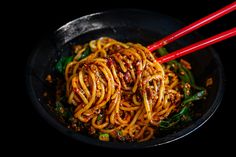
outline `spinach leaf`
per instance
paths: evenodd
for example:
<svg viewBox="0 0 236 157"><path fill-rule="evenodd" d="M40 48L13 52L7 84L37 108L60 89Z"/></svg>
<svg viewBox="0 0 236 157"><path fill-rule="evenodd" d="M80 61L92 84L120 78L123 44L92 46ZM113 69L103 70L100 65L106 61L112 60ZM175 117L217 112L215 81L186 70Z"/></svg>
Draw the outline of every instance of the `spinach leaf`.
<svg viewBox="0 0 236 157"><path fill-rule="evenodd" d="M71 117L72 117L73 112L72 108L66 107L61 103L63 102L57 101L55 105L55 108L54 109L57 114L62 118L64 119L65 117L66 120L70 118Z"/></svg>
<svg viewBox="0 0 236 157"><path fill-rule="evenodd" d="M64 113L64 108L63 104L59 101L57 101L55 105L55 108L54 109L57 114L59 114L63 115Z"/></svg>
<svg viewBox="0 0 236 157"><path fill-rule="evenodd" d="M85 50L81 55L78 60L80 60L86 58L91 52L91 50L89 46L85 49Z"/></svg>
<svg viewBox="0 0 236 157"><path fill-rule="evenodd" d="M194 101L203 99L206 95L207 94L206 90L201 90L203 91L200 91L189 97L183 101L181 105L183 106L187 106L185 105L187 104Z"/></svg>
<svg viewBox="0 0 236 157"><path fill-rule="evenodd" d="M180 112L165 120L162 120L160 123L160 129L167 129L171 128L181 121L181 120L187 122L185 121L189 121L191 118L189 114L189 107L185 107L183 108L182 108Z"/></svg>
<svg viewBox="0 0 236 157"><path fill-rule="evenodd" d="M197 86L195 83L195 81L191 71L187 69L187 68L177 61L176 60L172 60L167 63L168 64L174 68L174 72L177 73L177 74L180 79L183 86L184 96L185 99L183 101L181 105L181 108L179 112L168 118L161 121L160 124L160 129L170 129L176 126L176 124L188 122L190 119L191 121L190 108L190 104L194 101L196 101L202 99L207 95L206 90L202 87ZM164 56L168 54L167 50L165 48L162 48L158 49L158 51L161 56ZM191 89L186 88L185 85L186 83L190 84L193 88L194 90L188 91ZM189 92L191 93L195 92L196 89L198 92L194 94L188 94Z"/></svg>
<svg viewBox="0 0 236 157"><path fill-rule="evenodd" d="M206 94L206 90L202 90L191 96L190 96L182 102L181 106L183 106L183 107L180 111L180 112L175 114L171 117L165 120L162 120L160 123L160 127L161 129L165 129L170 128L176 125L177 123L182 122L187 122L192 119L191 118L191 117L189 113L190 110L189 105L192 101L194 101L198 100L203 99Z"/></svg>
<svg viewBox="0 0 236 157"><path fill-rule="evenodd" d="M167 48L162 47L157 50L160 55L163 56L167 55L168 53L166 49Z"/></svg>
<svg viewBox="0 0 236 157"><path fill-rule="evenodd" d="M55 66L55 68L59 73L64 74L65 69L67 64L73 60L73 56L68 56L70 57L61 57Z"/></svg>

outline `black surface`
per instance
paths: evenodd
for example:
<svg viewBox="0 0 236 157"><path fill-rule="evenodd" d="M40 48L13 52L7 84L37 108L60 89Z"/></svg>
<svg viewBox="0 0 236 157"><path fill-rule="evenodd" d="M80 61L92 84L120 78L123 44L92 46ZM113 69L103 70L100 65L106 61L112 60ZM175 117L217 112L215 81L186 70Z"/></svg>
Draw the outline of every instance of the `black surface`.
<svg viewBox="0 0 236 157"><path fill-rule="evenodd" d="M115 8L136 8L156 11L176 18L187 24L192 22L218 9L233 1L217 1L213 0L199 1L194 0L185 2L180 0L178 4L173 5L176 9L170 9L171 2L157 2L157 5L151 4L143 4L143 2L135 2L127 4L121 1L113 4L113 7L108 6L108 3L102 2L94 5L87 1L83 5L71 2L55 4L51 3L36 2L32 2L26 6L22 4L15 10L15 14L6 17L9 27L12 28L10 38L6 38L9 50L14 46L14 57L11 56L12 61L10 67L16 68L16 74L9 80L17 85L13 88L8 88L7 92L13 92L18 94L11 98L8 104L8 111L11 111L14 116L7 117L7 123L4 128L11 137L8 141L10 144L15 143L16 145L33 146L35 150L54 150L58 153L66 151L71 152L77 150L83 152L97 152L101 153L108 152L113 152L113 150L105 150L101 148L94 147L83 144L76 144L66 138L49 126L38 116L30 102L26 92L24 81L24 70L27 57L39 40L59 27L67 22L80 16L99 11ZM235 78L233 74L235 68L233 54L236 50L236 40L233 38L217 44L213 47L218 51L225 68L226 78L226 91L222 103L215 114L208 122L195 132L184 138L173 143L152 149L144 150L144 152L159 153L172 153L169 150L177 149L183 151L183 149L194 150L208 150L221 151L223 147L229 147L231 141L235 141L235 132L234 125L235 121L234 82ZM207 37L231 28L235 26L236 20L235 12L197 31L204 36ZM140 153L141 149L130 153ZM123 153L123 151L117 151L116 154ZM42 146L37 146L39 144Z"/></svg>

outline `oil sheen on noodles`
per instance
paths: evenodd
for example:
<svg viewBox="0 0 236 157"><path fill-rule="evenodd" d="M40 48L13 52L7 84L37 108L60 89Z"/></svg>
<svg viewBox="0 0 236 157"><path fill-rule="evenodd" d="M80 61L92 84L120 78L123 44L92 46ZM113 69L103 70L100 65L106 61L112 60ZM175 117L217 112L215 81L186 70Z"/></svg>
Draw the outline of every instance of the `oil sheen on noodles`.
<svg viewBox="0 0 236 157"><path fill-rule="evenodd" d="M142 142L152 139L157 128L161 120L166 118L175 110L176 106L180 104L181 95L177 87L180 84L178 78L174 72L158 63L155 58L147 48L139 44L127 43L123 43L107 37L102 37L97 40L93 40L82 46L76 46L76 55L73 60L67 66L65 71L66 87L66 94L68 98L68 103L75 105L74 117L84 123L89 123L98 133L105 133L114 138L125 138L125 140ZM88 46L92 52L86 57L78 61L79 59ZM120 136L116 136L115 132L119 132Z"/></svg>

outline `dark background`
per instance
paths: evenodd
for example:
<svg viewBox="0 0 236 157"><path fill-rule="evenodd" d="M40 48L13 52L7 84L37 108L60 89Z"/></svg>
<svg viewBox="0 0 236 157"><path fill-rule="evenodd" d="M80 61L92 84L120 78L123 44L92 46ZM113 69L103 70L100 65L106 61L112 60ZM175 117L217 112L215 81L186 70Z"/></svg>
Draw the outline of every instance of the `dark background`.
<svg viewBox="0 0 236 157"><path fill-rule="evenodd" d="M52 128L37 114L32 105L27 94L24 75L27 58L40 39L44 38L62 25L74 19L84 15L100 11L122 8L134 8L154 11L171 16L182 21L183 23L188 24L234 1L231 0L195 0L183 1L157 0L152 2L148 0L142 1L130 1L126 0L105 2L106 1L92 1L86 0L73 2L68 1L51 3L40 1L15 3L13 8L11 3L7 6L12 9L2 13L7 24L11 31L2 32L7 35L5 47L11 51L6 51L10 58L11 62L7 61L4 73L8 75L15 75L9 78L11 87L6 90L8 101L7 105L8 111L4 112L7 122L3 130L7 131L7 140L6 145L13 146L23 146L22 152L27 152L28 147L36 151L41 152L45 150L51 150L56 153L65 152L76 152L79 154L82 152L104 154L108 152L114 153L114 151L87 145L82 143L76 143L58 132ZM226 82L225 80L226 89L222 103L216 112L209 121L196 131L184 138L166 145L150 149L130 151L116 151L116 154L148 152L157 153L173 153L181 154L188 150L192 150L195 152L202 152L202 150L221 151L223 147L227 149L230 147L230 142L235 140L235 119L234 83L235 77L233 76L235 65L233 54L236 53L236 42L235 37L212 46L219 54L225 68ZM236 14L234 12L198 30L201 35L208 37L220 32L236 26ZM10 110L11 116L8 115ZM12 70L16 71L13 74ZM229 151L224 152L229 153Z"/></svg>

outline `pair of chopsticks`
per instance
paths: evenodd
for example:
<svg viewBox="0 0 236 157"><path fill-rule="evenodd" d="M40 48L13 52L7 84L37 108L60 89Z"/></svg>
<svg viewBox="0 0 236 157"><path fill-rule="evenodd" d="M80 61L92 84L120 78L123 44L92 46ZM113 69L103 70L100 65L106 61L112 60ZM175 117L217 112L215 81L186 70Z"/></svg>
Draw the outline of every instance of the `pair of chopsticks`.
<svg viewBox="0 0 236 157"><path fill-rule="evenodd" d="M202 18L183 28L152 44L146 47L152 52L160 48L191 32L215 20L231 12L236 10L236 1L212 13L207 16ZM195 43L178 50L175 51L157 59L158 63L164 63L175 59L188 54L196 51L216 43L234 36L236 36L236 27L233 28L211 37Z"/></svg>

